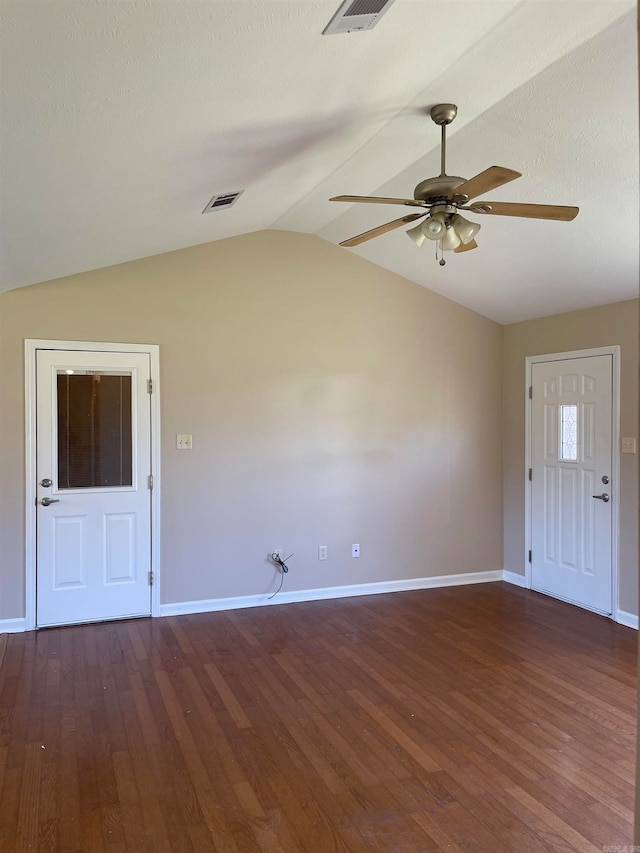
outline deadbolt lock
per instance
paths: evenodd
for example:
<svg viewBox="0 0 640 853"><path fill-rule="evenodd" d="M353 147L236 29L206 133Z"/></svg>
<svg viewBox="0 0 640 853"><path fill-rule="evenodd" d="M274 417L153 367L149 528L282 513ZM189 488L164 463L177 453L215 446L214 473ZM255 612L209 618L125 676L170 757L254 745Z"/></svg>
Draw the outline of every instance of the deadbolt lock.
<svg viewBox="0 0 640 853"><path fill-rule="evenodd" d="M44 478L39 484L43 487L48 488L52 486L52 480L48 478Z"/></svg>
<svg viewBox="0 0 640 853"><path fill-rule="evenodd" d="M603 484L607 485L610 481L608 476L604 475L605 476L602 476L601 480Z"/></svg>

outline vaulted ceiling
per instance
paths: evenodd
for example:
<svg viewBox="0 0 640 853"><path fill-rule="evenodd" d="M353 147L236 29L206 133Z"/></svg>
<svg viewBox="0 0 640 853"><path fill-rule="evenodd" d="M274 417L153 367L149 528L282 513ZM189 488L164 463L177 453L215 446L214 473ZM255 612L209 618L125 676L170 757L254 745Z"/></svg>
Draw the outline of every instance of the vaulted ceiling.
<svg viewBox="0 0 640 853"><path fill-rule="evenodd" d="M447 172L467 178L494 164L522 171L522 178L488 194L492 200L579 205L581 214L571 223L484 216L476 251L448 255L445 268L437 264L431 242L418 249L400 229L348 250L503 323L637 297L638 293L638 100L635 4L631 0L546 2L397 0L371 32L321 36L340 0L43 0L2 0L1 88L0 281L3 290L262 229L284 229L311 233L335 243L399 216L405 208L331 203L327 199L339 193L411 197L416 183L440 172L439 130L428 117L428 107L443 100L458 104L458 117L449 129ZM245 190L232 209L201 214L214 193Z"/></svg>

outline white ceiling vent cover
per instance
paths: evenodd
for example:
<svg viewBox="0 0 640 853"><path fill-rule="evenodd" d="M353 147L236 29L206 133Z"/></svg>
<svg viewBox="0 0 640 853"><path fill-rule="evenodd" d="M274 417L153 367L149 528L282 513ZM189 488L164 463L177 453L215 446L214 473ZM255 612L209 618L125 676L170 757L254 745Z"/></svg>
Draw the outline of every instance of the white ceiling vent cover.
<svg viewBox="0 0 640 853"><path fill-rule="evenodd" d="M376 25L384 13L388 10L395 0L345 0L322 33L323 35L345 33L370 30Z"/></svg>
<svg viewBox="0 0 640 853"><path fill-rule="evenodd" d="M210 200L202 212L205 213L216 210L220 210L231 207L245 190L240 191L217 194Z"/></svg>

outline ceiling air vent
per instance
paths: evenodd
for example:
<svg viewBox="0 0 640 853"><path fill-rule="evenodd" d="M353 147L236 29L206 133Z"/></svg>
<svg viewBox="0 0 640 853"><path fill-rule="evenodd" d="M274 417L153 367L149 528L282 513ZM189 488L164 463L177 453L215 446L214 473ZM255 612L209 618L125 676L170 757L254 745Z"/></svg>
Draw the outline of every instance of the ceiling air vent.
<svg viewBox="0 0 640 853"><path fill-rule="evenodd" d="M235 191L237 192L232 192L217 194L211 199L202 212L203 213L210 212L216 210L220 210L231 207L236 201L243 191Z"/></svg>
<svg viewBox="0 0 640 853"><path fill-rule="evenodd" d="M324 35L371 30L387 10L388 10L395 0L345 0L322 33Z"/></svg>

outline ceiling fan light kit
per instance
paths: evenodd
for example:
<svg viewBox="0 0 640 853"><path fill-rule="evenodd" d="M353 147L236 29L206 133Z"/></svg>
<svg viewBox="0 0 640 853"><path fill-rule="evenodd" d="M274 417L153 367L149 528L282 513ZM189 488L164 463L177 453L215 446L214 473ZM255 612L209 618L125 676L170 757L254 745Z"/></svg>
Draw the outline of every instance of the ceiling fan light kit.
<svg viewBox="0 0 640 853"><path fill-rule="evenodd" d="M462 243L466 244L472 241L478 233L481 227L480 224L472 222L468 220L459 214L454 214L451 219L451 226L454 227Z"/></svg>
<svg viewBox="0 0 640 853"><path fill-rule="evenodd" d="M443 236L447 226L446 216L446 212L435 212L427 219L423 223L423 232L428 239L436 240Z"/></svg>
<svg viewBox="0 0 640 853"><path fill-rule="evenodd" d="M406 233L413 241L420 248L424 242L426 238L426 234L424 232L424 224L422 223L406 231Z"/></svg>
<svg viewBox="0 0 640 853"><path fill-rule="evenodd" d="M461 243L461 240L453 227L448 223L444 234L438 242L439 246L442 251L453 251L459 247Z"/></svg>
<svg viewBox="0 0 640 853"><path fill-rule="evenodd" d="M521 173L504 167L492 166L470 179L446 175L446 128L457 116L457 105L445 103L431 107L430 117L441 129L441 172L439 176L426 179L415 186L413 199L388 198L344 195L331 198L331 201L396 204L421 209L422 213L414 213L389 222L340 243L344 247L355 246L422 217L423 221L406 232L412 241L419 247L428 239L436 242L441 252L452 251L458 253L477 248L475 238L482 226L461 216L459 210L471 211L475 213L563 221L572 221L577 215L580 208L572 206L544 205L481 201L468 203L479 195L521 177ZM445 261L442 257L439 262L444 267Z"/></svg>

